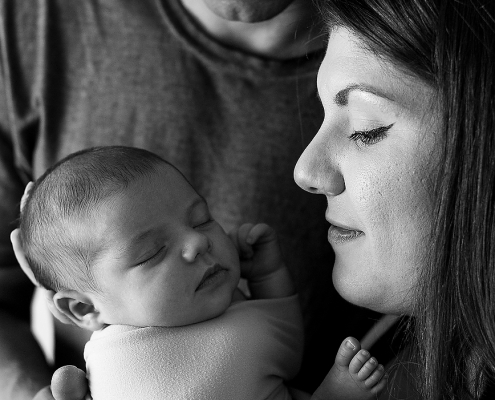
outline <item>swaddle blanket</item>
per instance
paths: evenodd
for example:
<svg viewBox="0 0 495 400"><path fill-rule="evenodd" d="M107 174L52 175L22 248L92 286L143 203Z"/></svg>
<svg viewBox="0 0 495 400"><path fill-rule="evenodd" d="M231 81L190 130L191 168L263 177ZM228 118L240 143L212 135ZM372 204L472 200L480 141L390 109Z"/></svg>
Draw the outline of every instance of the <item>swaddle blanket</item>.
<svg viewBox="0 0 495 400"><path fill-rule="evenodd" d="M162 400L166 399L181 400L224 400L291 399L283 381L293 378L299 369L302 357L303 337L302 319L296 295L287 298L264 300L251 300L234 303L224 314L211 320L189 326L169 328L159 327L136 327L120 325L113 325L94 333L84 352L93 400Z"/></svg>

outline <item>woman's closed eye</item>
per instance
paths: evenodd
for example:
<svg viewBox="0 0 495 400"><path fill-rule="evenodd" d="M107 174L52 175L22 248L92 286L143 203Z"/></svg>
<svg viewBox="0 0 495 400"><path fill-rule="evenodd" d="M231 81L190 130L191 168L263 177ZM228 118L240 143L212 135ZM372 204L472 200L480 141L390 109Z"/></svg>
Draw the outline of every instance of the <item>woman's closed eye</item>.
<svg viewBox="0 0 495 400"><path fill-rule="evenodd" d="M370 130L356 131L351 135L350 135L349 139L355 142L359 142L365 146L370 146L375 144L384 139L387 135L387 133L394 124L389 124L391 125L378 127Z"/></svg>

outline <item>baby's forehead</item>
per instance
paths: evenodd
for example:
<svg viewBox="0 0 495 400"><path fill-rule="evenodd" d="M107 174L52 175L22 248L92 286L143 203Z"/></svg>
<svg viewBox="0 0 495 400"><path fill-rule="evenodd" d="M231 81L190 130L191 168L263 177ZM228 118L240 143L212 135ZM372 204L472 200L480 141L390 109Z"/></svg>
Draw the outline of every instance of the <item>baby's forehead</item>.
<svg viewBox="0 0 495 400"><path fill-rule="evenodd" d="M193 192L204 200L203 196L199 193L182 172L174 166L165 162L158 166L154 173L159 180L163 180L163 184L170 184L171 189L173 188L177 189L180 188L188 189L186 190L192 189Z"/></svg>
<svg viewBox="0 0 495 400"><path fill-rule="evenodd" d="M117 215L121 209L122 212L137 211L143 209L168 209L169 213L173 207L181 208L185 207L189 204L200 202L206 202L203 196L201 196L180 171L173 166L164 162L159 164L156 168L136 177L127 185L120 187L110 189L103 195L98 203L89 211L87 216L94 219L107 220L107 214Z"/></svg>
<svg viewBox="0 0 495 400"><path fill-rule="evenodd" d="M181 182L183 181L188 182L187 178L184 175L180 170L173 165L167 162L163 161L164 162L158 162L153 169L151 169L148 173L144 175L148 177L161 179L165 182L171 182L169 183L177 182Z"/></svg>
<svg viewBox="0 0 495 400"><path fill-rule="evenodd" d="M104 199L81 220L84 226L84 234L93 231L94 235L88 236L88 240L92 241L94 236L99 236L102 243L107 243L105 247L112 246L111 242L117 237L121 239L133 236L139 231L169 223L169 219L177 218L187 220L208 208L206 201L193 187L182 174L173 167L166 165L147 177L143 177L124 191L113 194Z"/></svg>

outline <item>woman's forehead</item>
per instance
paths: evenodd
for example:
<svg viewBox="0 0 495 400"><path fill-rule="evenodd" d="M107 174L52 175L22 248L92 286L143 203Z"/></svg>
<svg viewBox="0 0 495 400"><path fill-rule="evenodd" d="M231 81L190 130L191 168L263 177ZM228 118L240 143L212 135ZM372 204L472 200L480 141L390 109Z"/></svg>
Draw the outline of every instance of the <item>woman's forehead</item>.
<svg viewBox="0 0 495 400"><path fill-rule="evenodd" d="M397 65L390 61L377 55L366 48L358 37L346 28L340 27L332 32L329 39L327 52L319 71L317 84L319 95L322 100L323 104L335 103L339 105L346 105L352 94L367 95L376 99L383 104L388 103L397 109L415 113L422 113L425 109L425 103L429 103L434 97L435 89L417 77L400 69Z"/></svg>

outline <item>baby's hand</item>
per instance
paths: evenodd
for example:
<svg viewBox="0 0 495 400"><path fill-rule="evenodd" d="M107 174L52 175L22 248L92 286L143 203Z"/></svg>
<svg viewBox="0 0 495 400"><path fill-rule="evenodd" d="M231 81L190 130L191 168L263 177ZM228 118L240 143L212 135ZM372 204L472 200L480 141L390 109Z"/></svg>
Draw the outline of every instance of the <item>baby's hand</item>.
<svg viewBox="0 0 495 400"><path fill-rule="evenodd" d="M241 264L241 276L251 281L259 281L263 279L278 270L285 267L274 229L266 224L259 224L245 223L237 229L230 232L230 236L237 248L239 252Z"/></svg>

